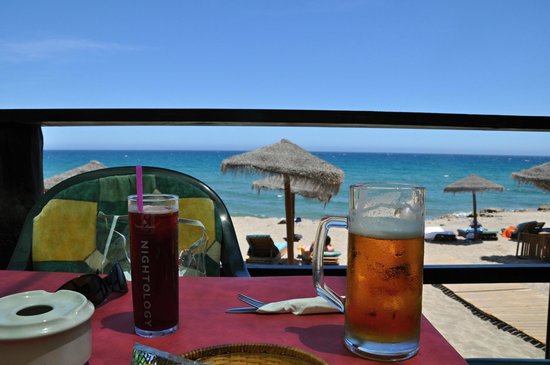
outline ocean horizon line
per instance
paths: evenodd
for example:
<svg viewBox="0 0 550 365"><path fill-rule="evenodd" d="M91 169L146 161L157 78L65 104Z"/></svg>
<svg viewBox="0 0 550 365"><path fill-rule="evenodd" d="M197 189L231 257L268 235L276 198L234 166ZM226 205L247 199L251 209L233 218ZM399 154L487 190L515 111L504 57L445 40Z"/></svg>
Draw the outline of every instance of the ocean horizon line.
<svg viewBox="0 0 550 365"><path fill-rule="evenodd" d="M498 157L506 156L513 157L525 157L550 158L550 155L524 154L494 153L455 153L433 152L416 152L394 151L358 151L334 150L330 151L314 150L309 150L310 153L336 153L359 154L381 154L404 155L430 155L453 156L485 156L489 157L493 156ZM158 148L150 149L77 149L72 148L70 149L51 149L45 148L44 151L53 152L135 152L207 152L226 153L231 152L240 153L250 151L252 149L156 149Z"/></svg>

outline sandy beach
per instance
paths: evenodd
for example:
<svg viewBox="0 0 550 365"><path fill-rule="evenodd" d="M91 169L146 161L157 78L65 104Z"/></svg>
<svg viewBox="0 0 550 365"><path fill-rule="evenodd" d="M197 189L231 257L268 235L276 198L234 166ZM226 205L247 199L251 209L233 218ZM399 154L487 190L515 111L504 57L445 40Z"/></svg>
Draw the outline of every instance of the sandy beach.
<svg viewBox="0 0 550 365"><path fill-rule="evenodd" d="M499 329L493 324L475 315L463 304L445 294L441 290L430 285L424 285L423 313L447 339L463 357L534 358L544 358L544 350L513 334ZM483 243L467 244L459 237L458 242L440 243L425 243L425 264L465 264L540 263L540 261L515 257L516 243L499 234L497 241L484 241ZM233 217L235 228L244 258L248 249L246 234L270 234L275 241L282 241L286 235L284 224L279 224L281 218ZM500 230L523 222L536 220L550 223L550 211L528 210L524 211L509 211L481 214L477 219L488 230ZM446 231L452 231L456 233L459 228L467 228L472 218L456 217L452 215L426 221L426 227L441 227ZM299 252L298 246L302 244L308 246L314 239L318 221L304 219L295 225L295 231L304 237L295 246L295 254ZM340 259L340 264L346 265L347 230L332 229L330 234L334 248L344 253ZM524 284L538 295L548 295L548 284L528 284ZM521 302L516 309L521 312ZM529 303L529 298L525 297L525 303Z"/></svg>

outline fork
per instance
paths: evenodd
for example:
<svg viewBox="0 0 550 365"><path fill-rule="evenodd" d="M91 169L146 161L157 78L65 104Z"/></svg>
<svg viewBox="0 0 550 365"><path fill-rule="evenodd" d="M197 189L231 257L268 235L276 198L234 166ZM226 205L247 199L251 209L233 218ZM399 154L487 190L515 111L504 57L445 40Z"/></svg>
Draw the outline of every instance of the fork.
<svg viewBox="0 0 550 365"><path fill-rule="evenodd" d="M259 308L266 304L265 303L261 301L255 299L240 293L238 295L238 299L249 305L253 307L258 308Z"/></svg>

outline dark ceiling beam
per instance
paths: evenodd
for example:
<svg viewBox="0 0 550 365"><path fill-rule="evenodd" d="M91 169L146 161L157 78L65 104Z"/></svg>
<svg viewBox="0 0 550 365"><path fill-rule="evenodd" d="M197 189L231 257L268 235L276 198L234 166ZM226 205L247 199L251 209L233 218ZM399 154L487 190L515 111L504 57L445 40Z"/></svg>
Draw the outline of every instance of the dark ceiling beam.
<svg viewBox="0 0 550 365"><path fill-rule="evenodd" d="M54 126L122 125L205 125L228 126L280 126L335 127L407 128L485 130L550 131L550 116L532 116L440 113L365 111L335 110L295 110L273 109L139 109L0 109L0 122L19 123L35 123Z"/></svg>

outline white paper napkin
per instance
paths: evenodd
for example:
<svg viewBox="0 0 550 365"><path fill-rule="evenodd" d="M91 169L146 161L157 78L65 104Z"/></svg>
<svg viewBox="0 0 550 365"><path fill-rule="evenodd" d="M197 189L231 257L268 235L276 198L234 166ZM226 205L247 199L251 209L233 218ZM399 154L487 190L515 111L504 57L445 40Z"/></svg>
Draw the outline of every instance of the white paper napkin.
<svg viewBox="0 0 550 365"><path fill-rule="evenodd" d="M339 313L339 310L330 305L328 301L319 296L311 298L301 298L269 303L257 309L256 313L292 313L298 315L328 313Z"/></svg>

